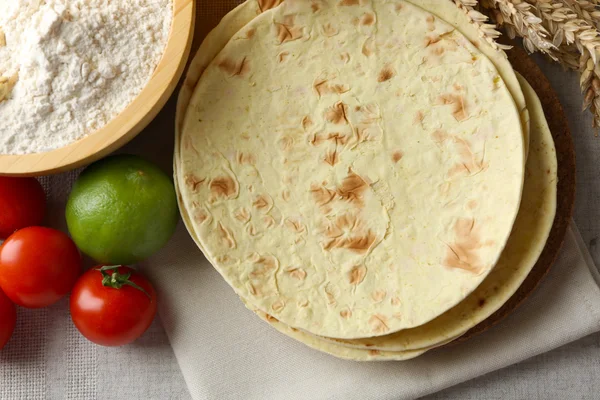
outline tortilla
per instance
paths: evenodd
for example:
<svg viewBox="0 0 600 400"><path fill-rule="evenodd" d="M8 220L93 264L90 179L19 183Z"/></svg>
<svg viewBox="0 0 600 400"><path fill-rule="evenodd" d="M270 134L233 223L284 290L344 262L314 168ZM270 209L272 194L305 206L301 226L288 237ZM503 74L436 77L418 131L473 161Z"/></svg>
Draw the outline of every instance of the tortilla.
<svg viewBox="0 0 600 400"><path fill-rule="evenodd" d="M235 34L258 15L281 4L284 0L247 0L225 15L218 25L206 37L190 63L183 85L179 93L176 114L176 143L178 140L184 116L194 89L204 70L213 60ZM520 112L524 138L525 157L528 153L529 141L529 115L525 99L515 73L504 52L493 48L485 41L481 39L480 31L475 24L471 23L463 11L450 2L440 2L436 0L410 0L409 2L424 9L451 24L466 37L487 57L493 62L511 94ZM178 152L178 147L176 147L176 155Z"/></svg>
<svg viewBox="0 0 600 400"><path fill-rule="evenodd" d="M385 336L361 340L335 340L319 337L290 328L268 315L258 312L260 317L281 332L312 347L341 358L372 361L377 360L404 360L416 357L431 349L439 347L463 335L469 329L485 319L502 306L514 293L522 283L538 259L544 247L552 226L556 210L557 178L557 162L553 139L544 115L540 100L534 90L522 76L518 75L532 117L531 136L532 152L528 160L523 199L515 227L499 264L474 293L458 305L442 316L420 327ZM338 346L347 346L362 352L348 352ZM333 347L325 345L330 340Z"/></svg>
<svg viewBox="0 0 600 400"><path fill-rule="evenodd" d="M420 350L415 352L388 352L384 351L380 352L371 350L369 351L365 350L355 349L358 353L353 352L349 353L344 349L340 349L338 345L324 345L321 341L316 341L317 345L310 346L317 349L336 356L340 358L345 358L361 360L402 359L407 359L424 351ZM207 38L191 64L187 79L194 79L191 70L197 65L197 71L202 71L212 58L218 54L219 46L211 50L205 45L211 36L214 37L213 33L219 35L226 31L224 25L234 13L241 14L241 9L245 7L248 12L254 1L249 1L231 12ZM302 336L307 336L306 333L300 332L281 323L264 313L257 311L260 317L269 322L277 329L285 334L293 333L292 337L296 336L297 340L303 341L310 345L316 339L309 336L306 340L302 340ZM525 81L526 91L529 94L528 101L537 112L534 121L540 127L546 126L539 100L529 85ZM179 98L178 109L185 109L192 91L186 99ZM237 27L235 31L229 30L229 34L222 37L221 43L226 43L228 39L237 31ZM249 22L256 14L255 7L250 12L245 13ZM183 207L182 212L186 225L190 223ZM441 12L450 15L448 10L444 10L442 6ZM546 137L551 139L548 132L546 127ZM176 150L175 159L177 163L178 154ZM194 81L188 86L193 87L196 81ZM182 118L180 114L177 118L180 122ZM462 32L462 27L459 23L458 27ZM509 63L510 72L514 73ZM449 9L454 9L453 4ZM225 44L220 44L221 49ZM197 77L202 72L197 72Z"/></svg>
<svg viewBox="0 0 600 400"><path fill-rule="evenodd" d="M445 340L462 335L469 329L486 319L501 307L517 290L535 265L545 245L551 230L556 212L557 192L557 172L558 168L554 143L539 98L533 89L522 76L517 75L523 90L531 117L531 151L527 162L525 183L521 205L516 221L506 247L497 265L477 289L463 301L439 317L422 326L379 337L354 340L340 340L324 338L348 346L389 351L398 351L411 350L429 347Z"/></svg>
<svg viewBox="0 0 600 400"><path fill-rule="evenodd" d="M289 325L329 337L352 338L382 335L424 324L465 298L493 268L506 242L519 204L523 172L523 142L518 110L494 65L451 26L407 2L375 3L375 8L321 2L316 13L308 2L290 1L257 17L236 34L200 79L185 119L180 148L179 176L185 182L180 191L205 255L241 297Z"/></svg>

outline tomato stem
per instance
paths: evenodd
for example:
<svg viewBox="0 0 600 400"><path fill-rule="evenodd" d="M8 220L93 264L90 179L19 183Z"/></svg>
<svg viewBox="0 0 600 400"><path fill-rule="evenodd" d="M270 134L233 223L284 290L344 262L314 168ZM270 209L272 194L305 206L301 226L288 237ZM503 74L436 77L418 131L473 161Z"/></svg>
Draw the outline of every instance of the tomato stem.
<svg viewBox="0 0 600 400"><path fill-rule="evenodd" d="M125 285L130 286L144 293L148 298L152 299L145 289L130 280L131 272L129 272L122 274L118 272L118 268L122 266L117 265L113 266L104 266L96 270L101 272L103 278L102 281L102 285L106 287L110 287L114 289L121 289ZM112 271L112 273L108 272Z"/></svg>

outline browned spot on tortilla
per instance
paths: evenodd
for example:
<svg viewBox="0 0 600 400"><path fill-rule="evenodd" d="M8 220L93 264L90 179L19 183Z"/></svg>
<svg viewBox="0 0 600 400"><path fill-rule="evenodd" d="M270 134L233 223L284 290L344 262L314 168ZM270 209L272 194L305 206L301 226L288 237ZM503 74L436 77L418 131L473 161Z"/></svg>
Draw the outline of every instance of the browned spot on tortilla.
<svg viewBox="0 0 600 400"><path fill-rule="evenodd" d="M336 299L339 296L340 292L338 287L330 282L328 282L325 286L324 291L329 305L336 305L337 302Z"/></svg>
<svg viewBox="0 0 600 400"><path fill-rule="evenodd" d="M328 150L324 158L324 162L332 166L336 165L339 161L339 155L336 146L336 148Z"/></svg>
<svg viewBox="0 0 600 400"><path fill-rule="evenodd" d="M265 318L267 321L272 323L273 322L279 322L279 320L271 315L269 314L265 314Z"/></svg>
<svg viewBox="0 0 600 400"><path fill-rule="evenodd" d="M283 190L281 194L282 199L287 202L290 200L290 191L288 190Z"/></svg>
<svg viewBox="0 0 600 400"><path fill-rule="evenodd" d="M375 22L375 16L371 13L367 13L363 15L360 22L361 24L366 26L373 25Z"/></svg>
<svg viewBox="0 0 600 400"><path fill-rule="evenodd" d="M466 104L466 99L462 95L447 93L448 94L443 94L438 97L438 104L446 105L450 105L452 108L452 114L455 119L460 122L465 120L469 117Z"/></svg>
<svg viewBox="0 0 600 400"><path fill-rule="evenodd" d="M432 50L433 54L438 55L436 56L441 56L445 51L444 47L439 46L437 47L436 47Z"/></svg>
<svg viewBox="0 0 600 400"><path fill-rule="evenodd" d="M328 108L325 114L326 121L336 124L348 124L347 113L347 105L342 102L337 102L333 107Z"/></svg>
<svg viewBox="0 0 600 400"><path fill-rule="evenodd" d="M305 131L313 125L313 122L310 116L305 116L302 120L302 126Z"/></svg>
<svg viewBox="0 0 600 400"><path fill-rule="evenodd" d="M194 174L187 174L185 178L185 183L192 192L196 192L202 183L203 183L207 180L204 178L200 178L196 177Z"/></svg>
<svg viewBox="0 0 600 400"><path fill-rule="evenodd" d="M284 222L285 226L291 230L296 233L302 233L306 231L304 224L302 224L297 218L287 217Z"/></svg>
<svg viewBox="0 0 600 400"><path fill-rule="evenodd" d="M291 276L291 277L297 280L302 281L306 279L307 274L305 270L301 268L290 268L285 271Z"/></svg>
<svg viewBox="0 0 600 400"><path fill-rule="evenodd" d="M238 163L242 165L245 164L254 165L256 162L256 157L253 155L255 154L239 152L238 151L236 159Z"/></svg>
<svg viewBox="0 0 600 400"><path fill-rule="evenodd" d="M454 242L448 245L446 255L443 261L443 265L453 268L461 269L476 274L481 273L484 267L481 262L480 258L477 251L483 247L478 229L473 218L458 218L454 225L454 233L455 237Z"/></svg>
<svg viewBox="0 0 600 400"><path fill-rule="evenodd" d="M464 89L463 86L457 83L453 84L453 89L457 91L460 91Z"/></svg>
<svg viewBox="0 0 600 400"><path fill-rule="evenodd" d="M477 208L478 204L477 200L473 200L475 199L471 200L467 203L467 207L469 210L473 210Z"/></svg>
<svg viewBox="0 0 600 400"><path fill-rule="evenodd" d="M369 36L365 41L362 48L362 54L368 57L374 54L375 50L375 43L373 38Z"/></svg>
<svg viewBox="0 0 600 400"><path fill-rule="evenodd" d="M284 301L280 299L276 301L271 305L271 309L276 312L280 312L285 306L285 301Z"/></svg>
<svg viewBox="0 0 600 400"><path fill-rule="evenodd" d="M372 349L368 351L369 355L373 356L377 356L381 354L379 350L373 349Z"/></svg>
<svg viewBox="0 0 600 400"><path fill-rule="evenodd" d="M269 195L265 195L267 194L257 195L252 203L253 207L264 212L268 212L273 206L273 202Z"/></svg>
<svg viewBox="0 0 600 400"><path fill-rule="evenodd" d="M343 6L353 6L360 5L360 4L359 0L341 0L338 4L338 5Z"/></svg>
<svg viewBox="0 0 600 400"><path fill-rule="evenodd" d="M340 311L340 316L345 319L347 319L351 318L352 314L352 311L349 309L347 308Z"/></svg>
<svg viewBox="0 0 600 400"><path fill-rule="evenodd" d="M331 223L326 226L324 233L326 239L323 245L323 249L329 251L336 249L345 249L361 254L367 252L376 240L376 236L371 230L364 227L364 222L357 216L351 213L347 213L339 216Z"/></svg>
<svg viewBox="0 0 600 400"><path fill-rule="evenodd" d="M267 255L265 256L260 256L253 262L252 269L249 274L250 278L254 279L261 278L261 279L270 274L274 272L278 269L279 263L278 259L271 255Z"/></svg>
<svg viewBox="0 0 600 400"><path fill-rule="evenodd" d="M396 12L400 12L403 8L405 6L401 3L397 3L395 6L395 10Z"/></svg>
<svg viewBox="0 0 600 400"><path fill-rule="evenodd" d="M328 134L327 139L328 140L333 142L337 145L343 145L347 143L349 139L347 135L345 135L339 132L333 132Z"/></svg>
<svg viewBox="0 0 600 400"><path fill-rule="evenodd" d="M311 4L311 8L313 13L314 13L318 12L321 8L321 7L318 3L313 1Z"/></svg>
<svg viewBox="0 0 600 400"><path fill-rule="evenodd" d="M349 85L345 84L328 84L329 80L321 79L316 81L313 85L314 88L320 97L325 94L333 93L342 94L348 92L350 89Z"/></svg>
<svg viewBox="0 0 600 400"><path fill-rule="evenodd" d="M482 299L479 299L478 304L479 307L483 307L485 305L486 301L484 298L480 298Z"/></svg>
<svg viewBox="0 0 600 400"><path fill-rule="evenodd" d="M183 144L185 149L191 150L197 154L200 154L193 142L193 140L190 136L186 136L183 140Z"/></svg>
<svg viewBox="0 0 600 400"><path fill-rule="evenodd" d="M217 257L217 262L224 264L226 264L232 261L231 257L230 257L227 255L222 255Z"/></svg>
<svg viewBox="0 0 600 400"><path fill-rule="evenodd" d="M403 153L400 151L396 151L392 153L392 161L395 163L399 162L402 158L403 157Z"/></svg>
<svg viewBox="0 0 600 400"><path fill-rule="evenodd" d="M288 135L281 137L278 142L282 151L283 149L284 151L288 150L293 146L294 142L294 138Z"/></svg>
<svg viewBox="0 0 600 400"><path fill-rule="evenodd" d="M385 290L377 290L371 293L371 297L374 302L378 303L384 300L387 294Z"/></svg>
<svg viewBox="0 0 600 400"><path fill-rule="evenodd" d="M232 249L236 248L236 244L235 239L233 235L230 230L225 227L220 221L218 224L218 230L221 241L231 249Z"/></svg>
<svg viewBox="0 0 600 400"><path fill-rule="evenodd" d="M339 29L338 29L331 24L332 23L328 23L324 25L323 24L322 29L324 36L328 37L332 37L338 34L339 33Z"/></svg>
<svg viewBox="0 0 600 400"><path fill-rule="evenodd" d="M367 271L366 267L364 266L353 266L348 275L349 277L349 283L352 285L357 285L361 283L364 279L366 275Z"/></svg>
<svg viewBox="0 0 600 400"><path fill-rule="evenodd" d="M435 30L435 26L434 21L435 23L435 18L433 15L429 15L426 19L427 25L427 27L429 31L433 31Z"/></svg>
<svg viewBox="0 0 600 400"><path fill-rule="evenodd" d="M345 63L347 64L350 60L350 56L349 53L345 52L339 55L340 60Z"/></svg>
<svg viewBox="0 0 600 400"><path fill-rule="evenodd" d="M239 186L237 182L229 176L222 176L214 179L210 182L209 187L212 194L217 197L221 197L228 198L237 196L239 190Z"/></svg>
<svg viewBox="0 0 600 400"><path fill-rule="evenodd" d="M334 199L336 192L321 185L313 184L311 187L310 191L316 204L321 207L329 203Z"/></svg>
<svg viewBox="0 0 600 400"><path fill-rule="evenodd" d="M392 297L391 302L392 305L394 306L398 306L402 303L401 302L399 298L395 296L396 297Z"/></svg>
<svg viewBox="0 0 600 400"><path fill-rule="evenodd" d="M478 159L472 149L470 144L465 140L460 137L447 134L445 131L437 130L433 132L432 137L433 141L440 145L448 141L452 143L457 148L457 152L460 158L456 165L450 168L447 174L448 179L464 173L471 175L483 171L488 167L488 163L482 158Z"/></svg>
<svg viewBox="0 0 600 400"><path fill-rule="evenodd" d="M415 113L414 121L413 122L417 124L421 124L425 117L424 112L420 110Z"/></svg>
<svg viewBox="0 0 600 400"><path fill-rule="evenodd" d="M277 38L280 45L286 42L293 41L300 39L303 35L303 28L299 26L295 26L295 19L293 15L289 15L284 17L284 23L274 22L276 28L277 34Z"/></svg>
<svg viewBox="0 0 600 400"><path fill-rule="evenodd" d="M256 286L251 283L248 283L248 287L249 291L250 294L256 297L258 297L262 296L262 294ZM270 315L266 314L266 319L269 320ZM275 318L272 319L276 320Z"/></svg>
<svg viewBox="0 0 600 400"><path fill-rule="evenodd" d="M368 183L361 177L355 173L351 171L349 171L348 175L343 179L341 185L337 187L337 193L340 198L356 205L357 206L362 206L362 195L369 187Z"/></svg>
<svg viewBox="0 0 600 400"><path fill-rule="evenodd" d="M256 33L256 28L251 28L247 30L246 35L245 34L246 39L251 39Z"/></svg>
<svg viewBox="0 0 600 400"><path fill-rule="evenodd" d="M251 217L250 211L246 208L245 207L241 207L234 211L234 218L244 224L250 221Z"/></svg>
<svg viewBox="0 0 600 400"><path fill-rule="evenodd" d="M249 235L253 237L257 235L258 233L255 226L251 223L247 225L246 231Z"/></svg>
<svg viewBox="0 0 600 400"><path fill-rule="evenodd" d="M278 57L279 63L283 63L289 55L289 52L285 51L280 53L279 53Z"/></svg>
<svg viewBox="0 0 600 400"><path fill-rule="evenodd" d="M296 303L298 307L303 308L307 307L309 305L309 301L307 299L303 298L299 299Z"/></svg>
<svg viewBox="0 0 600 400"><path fill-rule="evenodd" d="M194 213L194 218L198 223L202 224L207 221L209 220L210 216L206 211L202 210L199 210Z"/></svg>
<svg viewBox="0 0 600 400"><path fill-rule="evenodd" d="M310 140L310 143L314 146L319 146L325 142L326 141L326 137L322 134L318 133L317 134L313 134Z"/></svg>
<svg viewBox="0 0 600 400"><path fill-rule="evenodd" d="M372 315L368 322L371 327L372 332L379 334L389 331L389 328L387 324L387 318L384 316L380 314L376 314Z"/></svg>
<svg viewBox="0 0 600 400"><path fill-rule="evenodd" d="M244 56L241 61L237 62L231 59L226 58L220 61L218 67L227 73L231 76L238 76L242 77L246 75L250 71L250 67L248 57Z"/></svg>
<svg viewBox="0 0 600 400"><path fill-rule="evenodd" d="M378 82L382 83L391 79L396 75L396 71L395 70L391 65L386 65L380 72L378 76Z"/></svg>
<svg viewBox="0 0 600 400"><path fill-rule="evenodd" d="M273 8L281 4L283 0L257 0L258 5L261 13Z"/></svg>

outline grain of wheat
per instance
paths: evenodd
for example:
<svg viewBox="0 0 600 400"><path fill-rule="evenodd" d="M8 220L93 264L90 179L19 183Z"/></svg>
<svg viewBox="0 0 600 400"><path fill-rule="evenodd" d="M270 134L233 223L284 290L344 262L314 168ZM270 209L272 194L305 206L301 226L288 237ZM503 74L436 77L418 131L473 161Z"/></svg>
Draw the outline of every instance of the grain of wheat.
<svg viewBox="0 0 600 400"><path fill-rule="evenodd" d="M497 23L505 28L510 37L521 36L525 47L530 52L540 51L566 67L580 72L580 84L581 90L584 95L583 109L590 109L594 117L593 122L595 127L600 126L600 69L598 53L600 46L600 33L598 29L600 22L600 12L598 8L599 0L531 0L527 2L520 0L482 0L481 4L494 18ZM470 7L477 6L471 1Z"/></svg>

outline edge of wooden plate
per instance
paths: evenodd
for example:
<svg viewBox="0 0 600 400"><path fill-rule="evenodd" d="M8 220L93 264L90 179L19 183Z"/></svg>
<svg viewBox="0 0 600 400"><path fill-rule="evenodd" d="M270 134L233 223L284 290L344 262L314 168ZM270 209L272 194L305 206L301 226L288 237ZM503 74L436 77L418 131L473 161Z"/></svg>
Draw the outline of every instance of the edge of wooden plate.
<svg viewBox="0 0 600 400"><path fill-rule="evenodd" d="M173 0L173 19L171 29L163 55L149 81L136 98L119 114L105 126L97 131L67 146L48 152L23 155L0 155L0 175L17 176L32 176L62 172L93 162L105 156L129 142L147 126L163 107L173 92L183 72L190 50L194 32L195 0Z"/></svg>
<svg viewBox="0 0 600 400"><path fill-rule="evenodd" d="M485 320L468 331L450 344L461 343L493 327L518 308L534 291L547 274L554 263L564 242L567 230L573 214L575 197L576 169L574 145L566 116L557 95L547 78L533 60L520 47L516 47L511 50L507 51L508 57L515 70L522 74L535 90L539 97L555 143L558 165L557 210L549 238L536 264L516 293L497 311Z"/></svg>

